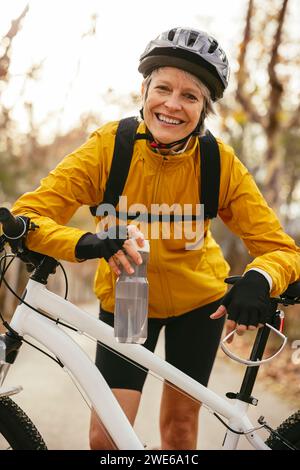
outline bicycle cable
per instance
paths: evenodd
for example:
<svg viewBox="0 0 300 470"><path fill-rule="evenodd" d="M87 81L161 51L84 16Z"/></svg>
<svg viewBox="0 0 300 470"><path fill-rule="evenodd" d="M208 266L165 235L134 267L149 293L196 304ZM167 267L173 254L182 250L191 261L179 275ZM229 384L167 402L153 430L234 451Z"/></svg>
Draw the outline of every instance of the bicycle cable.
<svg viewBox="0 0 300 470"><path fill-rule="evenodd" d="M78 331L77 328L73 327L72 326L60 321L59 319L55 319L49 316L40 310L37 309L31 305L27 303L24 299L19 296L18 295L8 283L4 275L11 263L16 257L17 256L13 255L6 254L0 258L0 268L1 278L0 287L2 282L3 281L8 290L22 303L31 309L43 316L56 323L61 325L74 331ZM1 266L3 258L7 258L8 257L13 257L13 259L10 263L6 269L4 273L2 273L2 269ZM64 275L66 275L65 271L63 269Z"/></svg>
<svg viewBox="0 0 300 470"><path fill-rule="evenodd" d="M250 434L264 428L265 429L272 435L275 435L275 437L285 444L289 449L294 450L299 450L295 447L278 433L278 432L272 429L266 422L262 422L260 426L255 427L247 431L242 432L240 431L235 430L228 425L226 423L217 413L213 412L213 415L230 431L235 434L242 435ZM259 419L258 422L260 422Z"/></svg>
<svg viewBox="0 0 300 470"><path fill-rule="evenodd" d="M16 258L12 255L8 255L6 252L5 254L0 260L0 289L5 275L5 274L14 260ZM7 325L4 318L0 310L0 317L4 326L6 327ZM6 258L9 258L7 257L12 257L12 259L6 267ZM4 257L4 264L3 271L1 267L2 260Z"/></svg>
<svg viewBox="0 0 300 470"><path fill-rule="evenodd" d="M239 431L235 430L228 425L217 413L213 412L212 414L230 431L235 434L240 435L244 435L249 434L256 431L261 429L265 427L265 425L261 425L253 428L247 431Z"/></svg>
<svg viewBox="0 0 300 470"><path fill-rule="evenodd" d="M66 272L62 264L58 261L57 261L63 273L65 281L65 294L64 299L67 300L68 292L68 281Z"/></svg>
<svg viewBox="0 0 300 470"><path fill-rule="evenodd" d="M26 302L23 298L19 297L18 295L8 283L6 279L5 280L5 275L14 260L18 256L11 254L7 254L6 251L4 255L0 258L0 288L3 281L9 291L22 303L31 309L50 320L75 332L78 332L78 330L70 325L66 324L58 319L55 319L47 315ZM17 333L6 321L0 311L0 316L2 323L9 332L15 337L25 343L31 346L35 349L42 353L55 362L61 367L64 367L64 365L59 359L52 356L48 353L24 338ZM66 273L61 263L58 263L62 269L66 282L67 282L67 278ZM12 258L8 264L6 267L6 258ZM66 285L66 294L68 291L67 284ZM2 268L2 264L4 261L4 268Z"/></svg>

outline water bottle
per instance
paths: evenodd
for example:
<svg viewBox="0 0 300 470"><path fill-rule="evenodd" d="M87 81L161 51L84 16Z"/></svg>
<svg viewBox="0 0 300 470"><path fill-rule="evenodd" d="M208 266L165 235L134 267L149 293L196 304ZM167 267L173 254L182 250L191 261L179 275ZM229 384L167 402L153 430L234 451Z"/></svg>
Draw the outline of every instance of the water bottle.
<svg viewBox="0 0 300 470"><path fill-rule="evenodd" d="M133 343L142 344L147 340L148 324L148 293L147 266L150 248L148 240L144 240L144 247L139 247L134 239L131 239L142 258L143 262L139 265L135 265L128 255L128 257L134 269L134 273L129 275L123 268L119 277L116 282L114 322L114 334L117 341L121 343Z"/></svg>
<svg viewBox="0 0 300 470"><path fill-rule="evenodd" d="M0 364L2 364L6 363L6 350L5 335L3 334L1 335L0 336Z"/></svg>

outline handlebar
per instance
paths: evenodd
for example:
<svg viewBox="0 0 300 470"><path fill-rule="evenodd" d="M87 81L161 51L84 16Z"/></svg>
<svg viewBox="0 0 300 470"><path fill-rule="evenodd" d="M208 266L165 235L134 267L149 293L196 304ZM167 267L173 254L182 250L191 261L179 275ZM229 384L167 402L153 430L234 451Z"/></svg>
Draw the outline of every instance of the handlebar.
<svg viewBox="0 0 300 470"><path fill-rule="evenodd" d="M15 217L8 209L4 207L0 207L0 222L3 228L3 232L5 236L8 240L16 240L23 237L26 233L27 229L27 225L25 220L19 216Z"/></svg>
<svg viewBox="0 0 300 470"><path fill-rule="evenodd" d="M25 263L28 272L33 273L30 278L42 283L46 284L49 275L54 273L59 262L53 258L27 249L25 242L27 233L32 230L34 230L39 227L29 220L29 218L24 216L19 216L15 217L6 207L0 207L0 224L2 224L3 230L3 234L0 238L0 252L3 251L6 242L8 242L14 254Z"/></svg>

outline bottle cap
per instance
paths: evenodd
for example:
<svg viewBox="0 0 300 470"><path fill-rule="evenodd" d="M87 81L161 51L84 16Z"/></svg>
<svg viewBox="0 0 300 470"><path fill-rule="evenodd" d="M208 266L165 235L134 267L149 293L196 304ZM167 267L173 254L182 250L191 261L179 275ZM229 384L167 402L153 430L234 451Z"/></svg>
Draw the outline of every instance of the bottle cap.
<svg viewBox="0 0 300 470"><path fill-rule="evenodd" d="M149 240L144 240L144 245L145 246L141 247L137 244L136 239L141 236L143 237L143 235L141 231L139 231L135 225L128 225L127 227L129 239L130 239L134 247L135 247L137 251L149 253L150 251L150 247Z"/></svg>
<svg viewBox="0 0 300 470"><path fill-rule="evenodd" d="M140 252L144 252L149 253L150 251L150 247L149 240L144 240L144 246L142 246L142 247L138 245L135 238L130 238L131 242L136 249L136 250Z"/></svg>

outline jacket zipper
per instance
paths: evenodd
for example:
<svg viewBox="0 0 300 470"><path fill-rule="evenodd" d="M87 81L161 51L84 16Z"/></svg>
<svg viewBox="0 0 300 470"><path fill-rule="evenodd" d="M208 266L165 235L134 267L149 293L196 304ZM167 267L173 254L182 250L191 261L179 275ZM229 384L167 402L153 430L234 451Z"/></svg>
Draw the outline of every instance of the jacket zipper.
<svg viewBox="0 0 300 470"><path fill-rule="evenodd" d="M166 310L168 311L163 313L173 313L173 309L171 300L169 292L169 287L166 280L166 276L164 270L161 266L159 262L159 249L158 251L159 240L152 240L154 250L153 251L153 258L154 264L157 268L159 275L160 282L166 303ZM160 201L157 200L157 197L159 189L159 185L165 164L167 158L163 157L159 168L157 177L155 183L154 194L153 199L153 203L160 204ZM160 221L159 224L159 230L160 228Z"/></svg>

